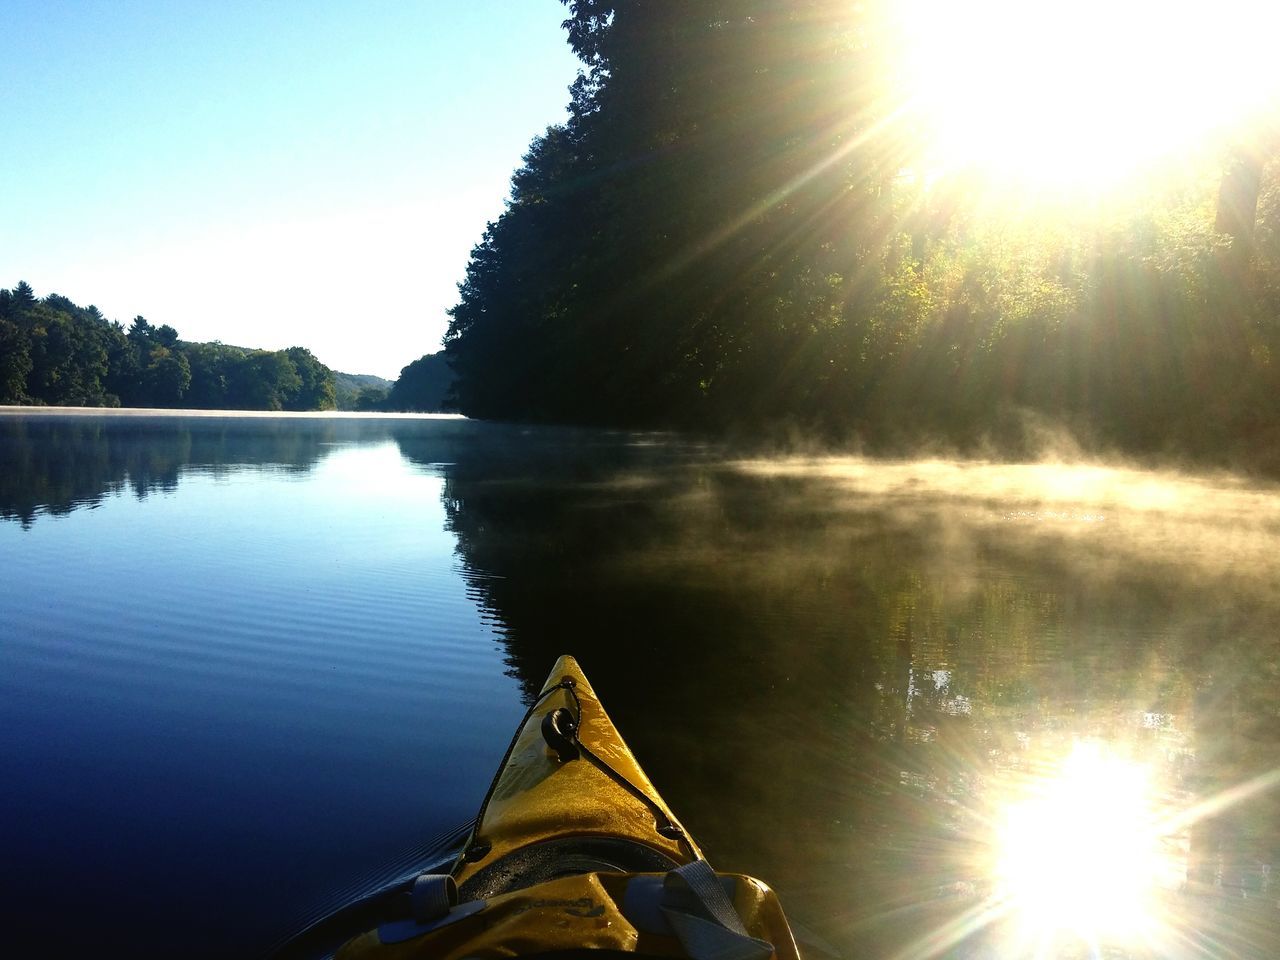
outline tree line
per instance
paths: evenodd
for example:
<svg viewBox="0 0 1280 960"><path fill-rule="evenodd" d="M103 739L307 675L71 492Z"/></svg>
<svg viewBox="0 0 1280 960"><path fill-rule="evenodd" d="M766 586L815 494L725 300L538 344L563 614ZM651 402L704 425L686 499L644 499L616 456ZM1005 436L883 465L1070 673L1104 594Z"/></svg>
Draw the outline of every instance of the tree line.
<svg viewBox="0 0 1280 960"><path fill-rule="evenodd" d="M0 404L289 411L348 409L372 411L436 411L444 409L452 378L442 354L429 354L406 366L392 385L380 378L336 373L301 346L275 351L182 341L176 329L166 324L156 325L137 315L128 327L105 318L96 306L81 307L57 293L38 299L29 284L20 281L13 289L0 289Z"/></svg>
<svg viewBox="0 0 1280 960"><path fill-rule="evenodd" d="M302 346L274 352L218 344L182 342L173 326L152 324L138 315L127 329L119 322L107 320L95 306L81 307L57 293L37 300L30 285L20 281L12 290L0 290L0 403L16 404L265 410L323 410L335 407L334 373Z"/></svg>
<svg viewBox="0 0 1280 960"><path fill-rule="evenodd" d="M1026 438L1028 422L1053 420L1098 443L1133 449L1199 451L1256 446L1280 436L1280 171L1259 144L1239 153L1221 170L1117 203L1105 217L1066 208L994 217L963 174L927 178L911 168L914 131L893 112L891 46L875 7L836 0L565 0L568 41L583 64L570 96L569 119L536 138L513 177L508 205L473 250L445 343L461 411L474 416L609 425L714 428L784 423L886 446L934 437L962 445Z"/></svg>

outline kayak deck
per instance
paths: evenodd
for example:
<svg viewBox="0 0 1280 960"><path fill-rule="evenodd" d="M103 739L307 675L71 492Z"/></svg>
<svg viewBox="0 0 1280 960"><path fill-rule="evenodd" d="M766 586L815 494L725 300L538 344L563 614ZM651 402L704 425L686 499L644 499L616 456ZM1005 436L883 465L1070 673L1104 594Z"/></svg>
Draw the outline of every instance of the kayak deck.
<svg viewBox="0 0 1280 960"><path fill-rule="evenodd" d="M715 873L636 761L574 658L562 655L527 712L489 788L463 850L446 873L419 875L379 926L346 942L336 953L337 960L461 960L484 957L580 955L582 949L696 960L799 960L794 938L775 894L762 882L742 875Z"/></svg>
<svg viewBox="0 0 1280 960"><path fill-rule="evenodd" d="M560 657L515 738L482 806L475 828L453 873L464 899L497 893L504 863L508 872L521 866L512 857L542 861L560 855L586 859L594 852L612 866L633 870L666 870L701 858L701 853L648 779L616 729L574 658ZM559 751L547 741L556 738L555 721L565 723ZM609 855L628 861L620 864L608 859Z"/></svg>

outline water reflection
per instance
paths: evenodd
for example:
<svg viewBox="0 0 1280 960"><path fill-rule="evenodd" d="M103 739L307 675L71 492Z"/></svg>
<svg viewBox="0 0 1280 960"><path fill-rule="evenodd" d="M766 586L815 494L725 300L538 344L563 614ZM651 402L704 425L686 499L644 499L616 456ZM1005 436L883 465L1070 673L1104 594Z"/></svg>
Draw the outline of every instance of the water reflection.
<svg viewBox="0 0 1280 960"><path fill-rule="evenodd" d="M444 525L440 469L415 469L400 457L389 430L432 435L432 461L449 462L460 424L453 421L346 421L299 418L81 416L0 413L0 485L10 520L0 522L0 837L6 868L0 883L10 941L40 943L46 955L114 954L169 956L230 957L257 956L277 937L433 855L432 840L470 817L520 712L518 686L504 675L500 649L467 597ZM73 875L106 878L68 921L67 882Z"/></svg>
<svg viewBox="0 0 1280 960"><path fill-rule="evenodd" d="M1131 955L1260 957L1279 954L1276 873L1280 849L1280 494L1235 478L1192 477L1099 466L745 460L678 438L437 421L252 418L152 418L0 416L0 517L27 526L117 497L180 490L185 477L258 472L316 480L332 450L374 444L342 469L385 471L397 452L409 465L395 512L439 491L470 596L501 636L507 668L531 697L559 653L577 655L652 778L721 868L755 873L776 885L793 915L851 957L1088 955L1092 938ZM477 767L504 744L474 741L475 709L501 685L453 669L474 654L471 627L449 626L433 591L447 593L448 541L436 570L395 538L438 539L438 510L428 532L376 511L381 494L344 482L309 504L304 484L267 500L290 533L315 531L263 565L208 544L164 555L198 572L179 607L223 606L260 631L265 610L279 616L264 633L296 640L298 623L325 624L332 634L287 671L318 673L326 651L347 681L363 670L380 693L367 701L309 693L303 707L274 693L282 720L327 703L334 730L350 730L352 702L377 729L390 690L404 691L409 664L423 704L469 703L434 732L440 755L467 755ZM83 622L114 643L125 600L85 579L65 587L88 610L66 626L66 649L86 650ZM1130 895L1106 884L1155 872L1157 882L1133 895L1159 924L1137 936L1080 915ZM207 615L166 669L243 649ZM1104 863L1104 853L1135 844L1154 817L1158 865ZM377 638L399 638L381 662L353 624L378 619ZM266 570L287 583L256 606L245 602ZM1093 779L1068 775L1081 749L1100 752ZM226 523L221 498L197 516L211 531ZM268 672L244 654L235 687ZM426 800L385 789L381 802L415 808ZM317 590L318 556L344 560ZM233 702L236 690L199 687L213 704ZM1131 771L1141 771L1142 791L1120 789ZM152 626L140 610L130 629L145 637ZM246 539L272 521L250 514ZM123 516L114 534L136 527L140 512ZM453 810L472 800L441 790ZM24 549L46 541L14 532ZM1070 811L1083 816L1067 843ZM351 789L366 804L370 784Z"/></svg>
<svg viewBox="0 0 1280 960"><path fill-rule="evenodd" d="M1234 479L1164 476L1118 468L1004 467L985 464L732 461L676 445L618 447L610 455L554 443L459 463L447 475L444 499L476 596L504 627L511 668L531 692L560 651L577 654L657 783L719 865L768 876L797 915L853 956L1085 955L1102 945L1134 955L1273 955L1280 924L1273 874L1280 846L1280 808L1269 772L1280 765L1278 584L1280 496ZM1069 824L1024 818L1015 844L1000 823L1021 793L1058 782L1082 749L1104 749L1121 758L1085 787L1067 777L1074 808L1092 816L1094 855L1067 863L1062 842ZM1149 896L1160 899L1159 931L1081 916L1082 904L1125 903L1111 883L1142 874L1126 915ZM1109 836L1152 853L1122 868L1100 856L1095 841ZM1123 798L1123 770L1142 771L1144 799ZM1032 939L1010 900L1038 902ZM1148 837L1133 837L1134 823L1155 816L1162 826ZM1249 782L1248 796L1213 806Z"/></svg>
<svg viewBox="0 0 1280 960"><path fill-rule="evenodd" d="M29 529L39 516L63 516L74 510L99 506L106 498L128 490L140 500L155 492L174 493L183 475L199 472L223 477L238 469L247 467L306 476L336 445L387 441L393 428L403 432L428 429L438 452L444 452L455 437L465 430L458 421L445 419L422 421L332 417L141 414L74 415L60 411L24 410L20 413L0 413L0 520L16 521Z"/></svg>

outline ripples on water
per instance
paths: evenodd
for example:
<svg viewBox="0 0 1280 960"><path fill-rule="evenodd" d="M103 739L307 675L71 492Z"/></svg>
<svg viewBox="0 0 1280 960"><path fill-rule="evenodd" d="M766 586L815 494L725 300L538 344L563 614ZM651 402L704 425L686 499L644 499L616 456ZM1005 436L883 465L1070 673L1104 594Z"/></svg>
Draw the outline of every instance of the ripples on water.
<svg viewBox="0 0 1280 960"><path fill-rule="evenodd" d="M1268 484L1116 466L743 458L679 439L426 420L0 415L0 774L7 786L0 837L9 855L3 893L14 914L66 947L76 937L166 954L186 943L205 955L252 954L302 922L440 852L431 842L470 817L527 699L559 652L576 653L647 770L719 867L753 872L778 886L792 914L849 956L1085 955L1089 936L1138 956L1275 955L1280 817L1274 772L1280 764L1280 495ZM77 910L79 935L66 922L69 877L110 878ZM1103 901L1125 904L1124 917L1104 917Z"/></svg>

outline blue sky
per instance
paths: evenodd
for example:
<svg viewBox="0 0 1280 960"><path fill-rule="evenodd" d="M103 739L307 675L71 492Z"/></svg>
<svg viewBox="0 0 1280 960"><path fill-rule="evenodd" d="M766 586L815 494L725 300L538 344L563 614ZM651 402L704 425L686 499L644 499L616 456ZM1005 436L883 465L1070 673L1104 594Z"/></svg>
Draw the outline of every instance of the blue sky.
<svg viewBox="0 0 1280 960"><path fill-rule="evenodd" d="M532 137L563 118L577 64L559 27L567 12L557 0L448 0L260 2L0 1L6 39L0 62L0 122L7 146L0 154L0 287L26 280L42 296L55 291L126 323L136 314L176 327L183 338L271 348L304 345L334 369L393 377L412 359L438 349L470 250L503 207L510 179Z"/></svg>

